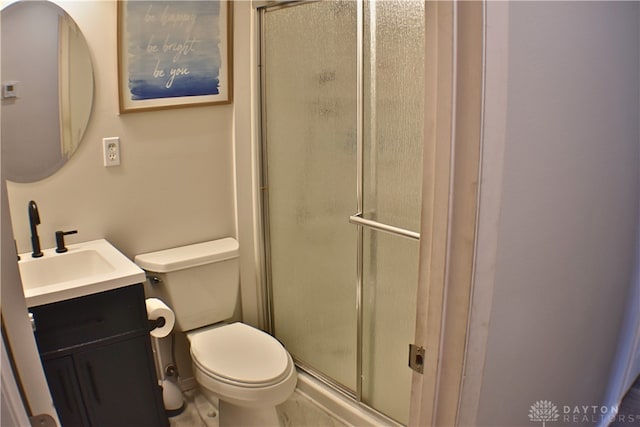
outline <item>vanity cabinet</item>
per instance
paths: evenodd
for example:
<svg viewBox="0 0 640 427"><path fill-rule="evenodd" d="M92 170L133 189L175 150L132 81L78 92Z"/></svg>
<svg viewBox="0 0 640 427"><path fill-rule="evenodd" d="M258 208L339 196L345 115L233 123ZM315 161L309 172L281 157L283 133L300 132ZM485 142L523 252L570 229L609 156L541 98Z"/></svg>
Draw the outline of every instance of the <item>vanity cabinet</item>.
<svg viewBox="0 0 640 427"><path fill-rule="evenodd" d="M35 335L50 390L63 427L81 426L156 427L169 425L163 406L161 389L158 384L148 328L143 286L138 284L86 296L30 308L35 324Z"/></svg>

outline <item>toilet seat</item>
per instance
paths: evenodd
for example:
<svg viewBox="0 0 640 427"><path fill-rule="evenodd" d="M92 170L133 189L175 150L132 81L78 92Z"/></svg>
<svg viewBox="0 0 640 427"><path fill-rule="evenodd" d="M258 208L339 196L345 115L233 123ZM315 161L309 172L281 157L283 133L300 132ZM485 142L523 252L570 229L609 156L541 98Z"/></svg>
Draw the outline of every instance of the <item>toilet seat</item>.
<svg viewBox="0 0 640 427"><path fill-rule="evenodd" d="M196 331L188 334L191 342L191 353L194 364L199 368L201 372L213 379L231 385L243 387L266 387L281 382L291 375L293 364L289 355L282 345L274 338L264 332L239 322L219 327Z"/></svg>

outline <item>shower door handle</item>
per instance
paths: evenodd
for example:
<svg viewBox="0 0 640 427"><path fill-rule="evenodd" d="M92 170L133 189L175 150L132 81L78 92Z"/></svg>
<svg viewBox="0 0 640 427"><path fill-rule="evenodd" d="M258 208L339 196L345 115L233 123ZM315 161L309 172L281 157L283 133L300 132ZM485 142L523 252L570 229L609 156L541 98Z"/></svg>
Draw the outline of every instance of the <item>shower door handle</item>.
<svg viewBox="0 0 640 427"><path fill-rule="evenodd" d="M416 240L420 240L420 233L408 230L390 225L367 219L363 218L361 211L349 217L349 221L350 223L359 225L400 236L410 238Z"/></svg>

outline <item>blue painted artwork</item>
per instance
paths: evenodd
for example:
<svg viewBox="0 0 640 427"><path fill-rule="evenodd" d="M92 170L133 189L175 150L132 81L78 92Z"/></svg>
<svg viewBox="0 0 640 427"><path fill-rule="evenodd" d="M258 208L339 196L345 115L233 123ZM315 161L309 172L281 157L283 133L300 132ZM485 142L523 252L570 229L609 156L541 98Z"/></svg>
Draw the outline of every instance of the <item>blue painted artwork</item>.
<svg viewBox="0 0 640 427"><path fill-rule="evenodd" d="M220 8L220 1L131 1L126 2L126 40L128 68L128 82L131 100L146 100L164 98L209 95L218 95L220 90L220 69L222 65L221 53Z"/></svg>

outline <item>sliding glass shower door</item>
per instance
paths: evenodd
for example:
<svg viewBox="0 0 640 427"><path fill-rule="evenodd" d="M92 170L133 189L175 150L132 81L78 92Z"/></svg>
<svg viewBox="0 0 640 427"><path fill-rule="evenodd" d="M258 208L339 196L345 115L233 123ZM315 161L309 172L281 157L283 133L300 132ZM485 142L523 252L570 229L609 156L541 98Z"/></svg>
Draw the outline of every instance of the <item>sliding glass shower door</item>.
<svg viewBox="0 0 640 427"><path fill-rule="evenodd" d="M356 207L353 192L356 185L356 90L357 78L355 62L356 40L356 1L331 1L284 8L267 12L263 21L263 74L264 84L263 115L266 156L268 220L272 317L274 332L298 361L323 373L349 389L356 389L356 289L353 282L356 272L356 229L345 220Z"/></svg>
<svg viewBox="0 0 640 427"><path fill-rule="evenodd" d="M267 270L273 333L284 343L299 365L342 389L383 414L406 424L408 418L411 372L408 362L408 346L413 341L415 323L422 170L424 19L423 2L399 1L358 2L347 0L306 3L264 9L261 15L262 69L263 175Z"/></svg>

